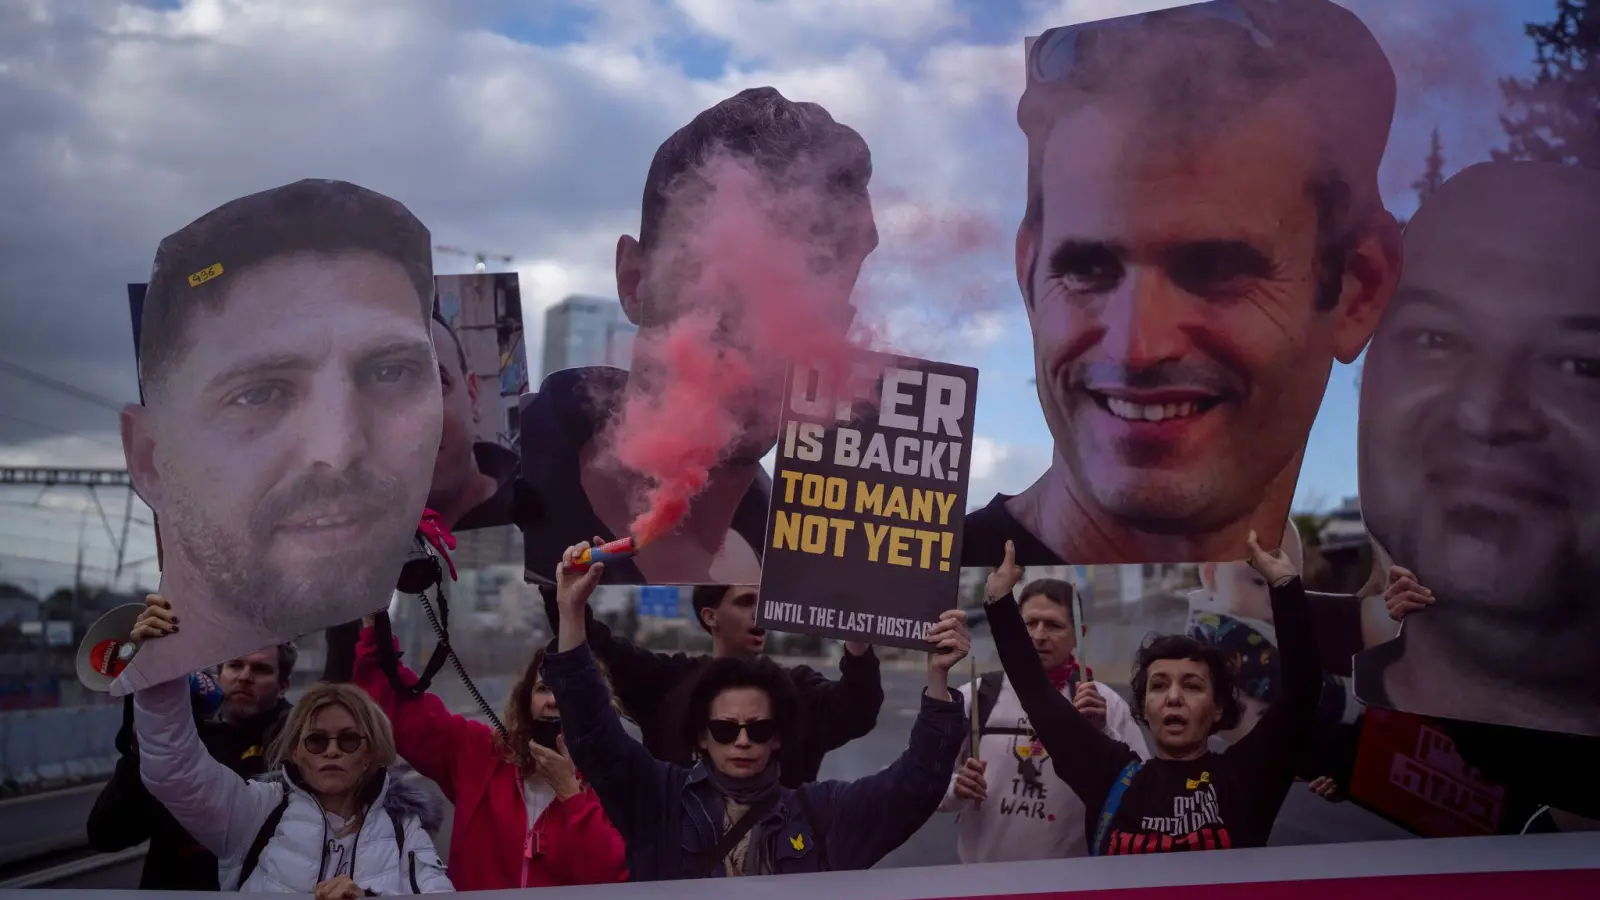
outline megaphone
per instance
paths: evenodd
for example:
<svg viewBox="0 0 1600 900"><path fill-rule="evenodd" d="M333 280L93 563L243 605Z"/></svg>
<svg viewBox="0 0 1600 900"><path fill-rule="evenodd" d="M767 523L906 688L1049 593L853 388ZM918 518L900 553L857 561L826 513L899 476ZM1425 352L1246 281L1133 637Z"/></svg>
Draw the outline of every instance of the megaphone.
<svg viewBox="0 0 1600 900"><path fill-rule="evenodd" d="M79 682L91 691L108 694L112 684L132 660L138 647L129 640L138 617L145 609L143 602L118 606L107 613L89 628L76 653L76 672Z"/></svg>

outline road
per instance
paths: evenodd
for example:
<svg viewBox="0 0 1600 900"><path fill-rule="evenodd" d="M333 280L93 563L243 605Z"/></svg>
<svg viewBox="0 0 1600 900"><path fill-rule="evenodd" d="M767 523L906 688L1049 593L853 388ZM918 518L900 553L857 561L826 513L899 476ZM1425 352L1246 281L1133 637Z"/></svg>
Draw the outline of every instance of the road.
<svg viewBox="0 0 1600 900"><path fill-rule="evenodd" d="M875 732L829 755L822 770L822 778L850 778L872 773L888 765L904 750L919 702L923 677L919 671L884 670L886 701ZM1295 787L1278 818L1271 843L1280 845L1381 840L1410 837L1406 832L1348 803L1332 804L1311 795L1302 784ZM0 835L10 847L12 841L42 834L49 828L80 831L96 791L79 789L48 794L30 804L17 801L0 802ZM936 815L912 839L880 863L880 867L943 865L956 863L954 816ZM49 884L53 888L135 888L142 860L135 860ZM449 823L447 819L438 840L440 853L448 855Z"/></svg>

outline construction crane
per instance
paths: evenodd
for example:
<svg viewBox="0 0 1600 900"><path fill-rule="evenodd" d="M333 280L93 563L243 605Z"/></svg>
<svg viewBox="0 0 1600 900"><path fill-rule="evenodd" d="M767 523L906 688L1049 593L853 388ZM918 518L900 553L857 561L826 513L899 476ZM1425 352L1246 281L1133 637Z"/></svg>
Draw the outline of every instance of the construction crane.
<svg viewBox="0 0 1600 900"><path fill-rule="evenodd" d="M479 273L486 272L487 264L491 260L501 265L508 266L513 262L513 256L506 255L467 251L459 248L443 245L437 245L433 248L436 252L474 258L474 271Z"/></svg>

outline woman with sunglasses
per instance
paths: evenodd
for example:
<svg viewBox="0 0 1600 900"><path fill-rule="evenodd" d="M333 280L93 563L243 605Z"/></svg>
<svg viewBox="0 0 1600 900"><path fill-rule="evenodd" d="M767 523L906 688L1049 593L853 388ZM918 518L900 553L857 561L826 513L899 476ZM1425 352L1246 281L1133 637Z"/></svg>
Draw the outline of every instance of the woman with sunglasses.
<svg viewBox="0 0 1600 900"><path fill-rule="evenodd" d="M947 688L948 670L968 653L970 642L963 612L948 610L930 630L927 686L907 750L887 769L852 782L817 782L793 790L780 784L776 750L803 727L793 682L779 666L767 659L718 658L704 670L691 692L683 728L701 758L691 769L659 760L624 731L586 642L585 610L604 565L577 572L576 558L589 544L568 547L557 573L558 651L546 660L544 673L562 709L564 733L572 756L589 778L626 843L630 870L637 881L868 869L908 839L940 806L966 731L964 709Z"/></svg>
<svg viewBox="0 0 1600 900"><path fill-rule="evenodd" d="M200 742L190 707L189 679L176 679L134 693L135 731L144 784L194 839L216 855L222 890L307 894L318 900L347 900L376 895L442 893L454 891L428 834L442 821L440 806L417 779L399 779L391 769L398 759L389 720L365 692L351 685L319 683L308 688L291 710L279 736L268 751L268 773L255 781L242 778L208 754ZM130 637L136 644L179 631L180 621L168 602L152 594Z"/></svg>
<svg viewBox="0 0 1600 900"><path fill-rule="evenodd" d="M558 707L541 674L547 652L537 649L510 694L504 713L507 739L483 723L453 713L432 692L410 697L397 692L380 666L378 640L371 616L363 620L352 672L352 682L367 691L392 720L398 753L422 775L434 781L454 807L448 872L460 891L614 883L628 880L623 841L611 825L594 792L583 783L566 750ZM397 663L396 672L405 685L415 685L418 676Z"/></svg>

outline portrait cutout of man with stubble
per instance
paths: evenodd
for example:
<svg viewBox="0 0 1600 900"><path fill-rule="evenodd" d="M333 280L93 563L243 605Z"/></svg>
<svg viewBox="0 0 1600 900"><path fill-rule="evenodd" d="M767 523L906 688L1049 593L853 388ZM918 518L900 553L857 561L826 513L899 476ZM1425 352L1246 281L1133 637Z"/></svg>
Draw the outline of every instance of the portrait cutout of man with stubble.
<svg viewBox="0 0 1600 900"><path fill-rule="evenodd" d="M424 508L441 436L442 398L430 318L434 296L430 232L402 204L365 188L339 181L305 180L230 201L160 242L140 318L138 357L142 402L124 409L121 422L126 464L135 489L155 513L163 559L160 591L179 617L176 633L142 647L111 689L117 696L184 675L205 666L385 607Z"/></svg>

